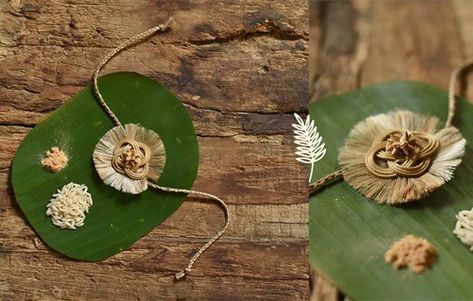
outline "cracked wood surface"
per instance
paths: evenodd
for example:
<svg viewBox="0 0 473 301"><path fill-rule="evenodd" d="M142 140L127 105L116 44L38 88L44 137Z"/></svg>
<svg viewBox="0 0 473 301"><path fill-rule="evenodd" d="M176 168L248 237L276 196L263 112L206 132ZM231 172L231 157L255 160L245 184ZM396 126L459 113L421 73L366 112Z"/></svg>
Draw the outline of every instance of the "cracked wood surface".
<svg viewBox="0 0 473 301"><path fill-rule="evenodd" d="M415 80L427 82L447 89L449 76L452 69L463 62L473 60L473 38L471 34L473 26L473 2L461 0L439 1L402 1L386 0L318 1L310 0L310 95L311 101L330 95L339 94L371 84L395 80ZM341 300L346 297L327 281L311 271L312 300L329 301ZM466 97L473 101L473 90L471 85L465 92Z"/></svg>
<svg viewBox="0 0 473 301"><path fill-rule="evenodd" d="M291 127L293 112L306 112L308 95L308 9L306 1L249 1L53 0L12 0L0 2L0 163L0 295L2 300L136 300L306 300L309 294L308 283L307 223L308 219L306 169L294 160ZM111 49L129 37L164 21L172 15L178 24L171 32L156 37L123 53L112 61L103 73L125 70L138 72L160 81L181 99L191 114L199 140L201 157L199 171L194 188L219 195L228 202L234 220L226 234L198 260L190 277L175 284L171 277L223 223L223 212L212 203L190 199L171 217L127 250L101 263L88 263L69 260L48 249L29 227L14 200L9 182L11 159L22 140L33 126L88 84L99 60ZM265 20L269 21L267 26L254 26Z"/></svg>

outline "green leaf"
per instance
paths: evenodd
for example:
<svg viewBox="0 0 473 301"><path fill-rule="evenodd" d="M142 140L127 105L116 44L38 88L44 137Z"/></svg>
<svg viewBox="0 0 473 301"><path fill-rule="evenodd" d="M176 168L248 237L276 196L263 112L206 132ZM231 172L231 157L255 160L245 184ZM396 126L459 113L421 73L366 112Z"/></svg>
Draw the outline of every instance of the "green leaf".
<svg viewBox="0 0 473 301"><path fill-rule="evenodd" d="M14 157L12 169L12 182L16 200L31 225L46 244L62 254L72 258L89 261L103 260L127 248L156 226L168 218L183 202L185 194L159 192L151 188L139 195L126 194L104 184L96 173L92 160L92 153L97 142L114 124L97 101L89 85L34 128L23 141ZM153 130L161 136L166 152L166 166L157 184L164 186L183 188L190 188L196 176L198 165L198 146L191 119L186 110L176 97L159 83L136 73L121 72L108 75L99 79L99 86L105 99L122 123L136 123ZM55 191L70 182L87 185L94 202L86 218L84 226L76 230L61 230L52 224L50 218L45 215L47 204ZM41 167L40 160L46 150L54 146L59 146L69 154L69 165L59 173L51 173Z"/></svg>
<svg viewBox="0 0 473 301"><path fill-rule="evenodd" d="M471 182L473 174L473 152L468 144L465 155L452 180L434 192L429 197L413 203L401 206L379 205L365 198L343 181L337 182L310 196L310 260L312 265L345 293L355 300L400 300L473 299L473 253L452 234L456 220L455 215L458 211L473 208L473 186ZM426 115L433 115L445 120L447 113L447 93L440 89L420 82L395 82L371 86L345 94L326 98L310 105L310 113L326 142L327 154L316 166L318 178L338 169L337 157L338 152L349 132L355 124L369 116L397 109L406 109ZM408 270L397 271L384 262L384 254L394 242L408 233L427 238L437 249L439 256L433 267L422 274L414 274ZM455 123L468 142L473 140L473 106L461 99L457 105Z"/></svg>

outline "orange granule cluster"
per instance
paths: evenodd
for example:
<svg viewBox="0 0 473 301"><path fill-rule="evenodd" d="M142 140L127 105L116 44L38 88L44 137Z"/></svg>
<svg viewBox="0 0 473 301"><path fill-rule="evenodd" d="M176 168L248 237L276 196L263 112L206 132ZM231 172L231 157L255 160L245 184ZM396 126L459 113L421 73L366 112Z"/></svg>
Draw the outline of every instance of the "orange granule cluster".
<svg viewBox="0 0 473 301"><path fill-rule="evenodd" d="M431 266L437 256L436 250L432 244L425 239L411 235L407 235L393 244L389 250L385 254L385 261L397 269L408 267L415 273L420 273Z"/></svg>
<svg viewBox="0 0 473 301"><path fill-rule="evenodd" d="M45 156L41 161L41 165L46 169L53 172L58 172L65 168L66 167L68 162L68 158L64 151L61 150L57 147L52 147L50 150L46 151Z"/></svg>

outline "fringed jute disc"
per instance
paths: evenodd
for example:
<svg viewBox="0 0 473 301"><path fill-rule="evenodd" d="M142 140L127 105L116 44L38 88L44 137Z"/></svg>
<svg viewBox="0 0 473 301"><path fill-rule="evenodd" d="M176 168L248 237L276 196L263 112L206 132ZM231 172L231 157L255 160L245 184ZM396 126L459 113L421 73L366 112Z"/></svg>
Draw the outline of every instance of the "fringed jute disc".
<svg viewBox="0 0 473 301"><path fill-rule="evenodd" d="M425 196L451 179L455 169L460 163L465 150L466 142L459 130L452 126L445 127L439 130L439 120L435 117L429 117L403 110L372 116L358 123L351 131L339 153L338 160L341 166L344 180L366 197L380 203L394 204L415 201Z"/></svg>
<svg viewBox="0 0 473 301"><path fill-rule="evenodd" d="M151 130L134 124L126 124L123 126L117 126L108 131L99 141L96 146L93 155L93 160L98 174L105 184L109 185L121 191L134 194L138 194L144 191L148 188L148 178L156 182L164 167L166 159L164 146L158 134Z"/></svg>

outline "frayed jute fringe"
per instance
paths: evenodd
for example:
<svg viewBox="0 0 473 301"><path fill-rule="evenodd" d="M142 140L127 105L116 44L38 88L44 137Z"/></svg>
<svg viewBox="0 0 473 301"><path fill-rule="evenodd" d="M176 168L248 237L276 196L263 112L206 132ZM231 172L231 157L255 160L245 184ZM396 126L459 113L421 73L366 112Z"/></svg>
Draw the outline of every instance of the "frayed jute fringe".
<svg viewBox="0 0 473 301"><path fill-rule="evenodd" d="M397 111L373 116L357 124L350 133L339 153L338 160L342 168L344 179L355 189L367 197L379 203L403 203L419 199L436 189L452 178L454 169L460 164L464 151L466 141L457 129L451 126L437 131L439 120L435 117L428 117L407 111ZM425 158L424 153L430 155ZM374 153L378 157L372 157ZM375 167L368 165L372 163Z"/></svg>

